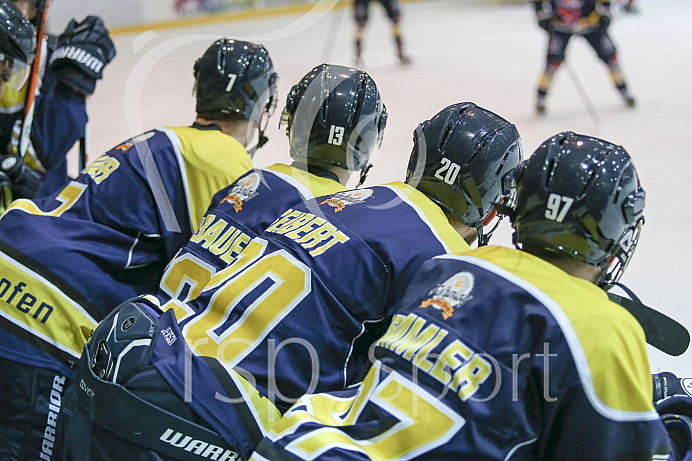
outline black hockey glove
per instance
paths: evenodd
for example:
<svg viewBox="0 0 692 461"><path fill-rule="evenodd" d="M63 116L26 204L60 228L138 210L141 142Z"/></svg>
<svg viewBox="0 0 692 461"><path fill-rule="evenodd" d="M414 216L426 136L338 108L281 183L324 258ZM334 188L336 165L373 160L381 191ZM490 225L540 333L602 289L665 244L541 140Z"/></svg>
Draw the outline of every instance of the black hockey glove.
<svg viewBox="0 0 692 461"><path fill-rule="evenodd" d="M116 50L102 19L96 16L87 16L83 21L79 23L72 19L62 34L58 37L58 47L52 55L50 63L51 68L55 73L58 81L64 83L76 91L86 95L93 94L97 80L101 79L103 75L103 69L116 56Z"/></svg>
<svg viewBox="0 0 692 461"><path fill-rule="evenodd" d="M609 27L611 21L611 17L609 14L605 14L600 17L599 22L599 27L601 28L605 28Z"/></svg>
<svg viewBox="0 0 692 461"><path fill-rule="evenodd" d="M551 32L552 26L552 22L550 16L549 18L539 19L538 24L541 28L548 32Z"/></svg>
<svg viewBox="0 0 692 461"><path fill-rule="evenodd" d="M543 29L548 32L552 32L552 23L553 15L552 10L550 6L541 1L534 1L535 11L539 27Z"/></svg>
<svg viewBox="0 0 692 461"><path fill-rule="evenodd" d="M664 399L656 403L655 407L667 431L671 446L675 456L675 460L682 460L687 461L692 459L692 397L679 395L675 395Z"/></svg>
<svg viewBox="0 0 692 461"><path fill-rule="evenodd" d="M25 165L24 159L10 155L2 155L0 158L0 172L4 173L9 180L13 199L20 198L32 198L36 196L41 186L41 177L39 173L33 169Z"/></svg>
<svg viewBox="0 0 692 461"><path fill-rule="evenodd" d="M660 373L652 374L653 382L653 402L655 403L660 400L673 395L683 395L692 396L692 379L688 378L679 378L674 374L670 372L662 372Z"/></svg>

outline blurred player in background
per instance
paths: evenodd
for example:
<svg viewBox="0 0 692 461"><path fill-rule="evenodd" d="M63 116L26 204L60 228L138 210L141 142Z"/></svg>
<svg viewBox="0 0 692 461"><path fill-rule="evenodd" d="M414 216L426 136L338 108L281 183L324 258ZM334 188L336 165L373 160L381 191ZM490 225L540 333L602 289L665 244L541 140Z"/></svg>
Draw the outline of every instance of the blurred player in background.
<svg viewBox="0 0 692 461"><path fill-rule="evenodd" d="M398 0L378 0L385 9L388 17L392 25L392 33L395 43L398 60L401 64L406 65L411 63L410 57L404 52L403 41L399 25L401 17L401 13ZM369 17L369 5L371 0L354 0L355 18L357 25L355 41L355 47L357 62L360 67L363 64L362 55L362 43L365 30Z"/></svg>
<svg viewBox="0 0 692 461"><path fill-rule="evenodd" d="M494 203L510 197L513 191L508 175L521 159L521 143L515 126L493 113L467 102L450 106L417 129L407 175L408 185L401 182L346 191L291 206L245 247L233 263L217 273L195 299L185 304L168 303L166 312L157 318L154 298L126 303L99 326L83 355L78 379L92 390L114 382L128 387L155 367L170 387L167 405L164 394L148 391L163 387L151 377L146 389L140 385L131 388L155 405L175 414L183 400L188 403L187 412L178 414L192 423L203 419L209 429L227 442L223 446L246 460L267 429L279 419L277 411L285 411L295 399L307 392L343 389L360 381L369 367L367 352L372 341L384 332L386 311L398 300L419 267L429 256L468 250L470 242L488 240L482 229L484 221L493 215ZM168 422L152 429L131 426L125 416L118 426L102 416L117 413L125 400L100 399L101 407L92 403L78 387L72 386L79 402L77 417L85 422L66 431L68 441L73 433L75 454L83 448L90 418L128 440L172 456L187 449L174 432L167 432ZM108 334L130 316L144 318L143 324L155 324L148 344L139 335ZM113 373L109 363L119 362L129 371ZM127 356L138 345L152 344L154 355L141 348ZM97 440L113 436L106 431L93 431ZM248 433L240 433L233 417L244 423ZM178 434L186 434L197 429L181 425ZM380 126L376 119L366 118L365 126ZM138 435L148 430L149 441ZM167 339L161 339L160 330L167 331ZM355 131L349 138L353 141L359 138ZM246 394L245 399L227 399ZM176 340L184 335L186 342Z"/></svg>
<svg viewBox="0 0 692 461"><path fill-rule="evenodd" d="M669 459L666 432L652 404L651 378L643 329L625 309L609 300L604 289L616 282L633 254L643 219L644 193L626 149L596 138L563 132L545 141L515 173L517 191L516 208L506 210L511 216L517 250L489 245L460 255L442 255L426 263L408 288L386 334L376 342L373 366L359 388L341 393L309 395L298 401L270 432L253 457L257 461L269 459L432 459L578 459L601 460L626 459Z"/></svg>
<svg viewBox="0 0 692 461"><path fill-rule="evenodd" d="M192 126L154 129L125 141L96 160L75 180L51 196L37 200L17 199L0 219L0 368L0 388L0 460L39 459L54 442L44 436L53 430L62 392L74 373L73 367L96 324L121 302L140 293L156 292L165 266L196 230L215 193L253 167L246 149L257 138L264 138L262 127L275 106L277 76L266 48L249 42L222 39L212 44L194 65L197 116Z"/></svg>
<svg viewBox="0 0 692 461"><path fill-rule="evenodd" d="M116 53L114 45L102 20L95 16L88 16L80 23L73 19L59 37L47 36L40 45L42 49L39 74L30 78L38 78L35 106L27 151L18 156L20 128L25 116L28 81L22 86L4 91L0 101L0 169L12 180L11 197L6 188L4 200L9 201L13 198L29 198L46 196L64 187L69 180L66 155L73 145L84 136L87 122L86 98L94 92L97 80L102 78L104 68L112 61ZM36 29L42 27L42 18L45 2L38 0L16 0L15 4L34 25ZM12 32L6 25L4 33Z"/></svg>
<svg viewBox="0 0 692 461"><path fill-rule="evenodd" d="M533 0L539 26L549 34L547 50L546 68L540 78L537 93L536 109L538 114L544 114L546 110L545 98L550 88L555 73L565 59L565 52L569 41L573 35L581 36L585 38L603 62L607 65L612 81L621 95L627 107L634 107L636 102L629 92L628 88L617 58L616 48L608 33L608 28L611 21L610 0L585 0L576 2L572 0Z"/></svg>

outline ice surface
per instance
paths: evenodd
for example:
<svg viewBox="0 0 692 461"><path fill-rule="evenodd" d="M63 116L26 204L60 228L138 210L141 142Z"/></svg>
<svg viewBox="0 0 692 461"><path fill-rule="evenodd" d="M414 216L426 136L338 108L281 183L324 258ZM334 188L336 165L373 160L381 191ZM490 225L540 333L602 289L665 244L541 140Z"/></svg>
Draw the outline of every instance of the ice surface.
<svg viewBox="0 0 692 461"><path fill-rule="evenodd" d="M692 223L687 186L692 168L692 150L689 143L692 120L692 2L685 0L639 1L640 14L617 13L610 30L618 49L620 61L638 104L635 110L626 109L605 68L584 40L574 39L568 49L568 62L577 80L563 67L556 76L544 119L534 115L535 89L544 61L546 34L536 25L531 5L451 0L403 3L402 33L414 64L405 68L397 64L388 21L379 3L371 3L371 18L364 40L364 67L377 82L390 115L381 150L377 151L367 185L403 179L412 143L412 130L421 122L453 102L472 101L498 113L516 124L524 140L525 155L529 155L543 140L564 129L594 135L625 146L635 160L647 197L646 222L637 252L623 280L648 304L654 306L692 328L692 284L690 280L690 230ZM192 64L215 39L225 37L261 42L268 48L280 77L280 103L267 131L271 142L256 155L255 163L260 166L289 161L287 139L277 125L287 90L313 66L325 62L354 66L353 45L354 22L350 8L317 8L308 13L216 22L115 36L118 53L91 99L89 150L91 159L130 136L156 126L189 125L194 119ZM691 351L674 359L650 347L652 371L672 371L681 376L692 376ZM492 243L510 245L511 231L505 222ZM579 85L589 94L586 102L579 93ZM596 114L586 109L592 104Z"/></svg>

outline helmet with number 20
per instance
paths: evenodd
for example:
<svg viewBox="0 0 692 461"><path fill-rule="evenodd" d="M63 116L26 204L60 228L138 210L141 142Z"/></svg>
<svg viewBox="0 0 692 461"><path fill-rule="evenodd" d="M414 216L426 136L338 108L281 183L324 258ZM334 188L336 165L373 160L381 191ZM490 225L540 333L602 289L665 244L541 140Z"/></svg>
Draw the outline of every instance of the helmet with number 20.
<svg viewBox="0 0 692 461"><path fill-rule="evenodd" d="M406 182L426 195L452 216L470 227L478 229L478 244L486 244L492 232L483 234L483 225L495 216L495 203L509 203L513 196L512 171L522 159L522 145L519 133L514 125L498 115L473 103L463 102L446 107L431 119L420 124L414 132L414 145L408 165Z"/></svg>

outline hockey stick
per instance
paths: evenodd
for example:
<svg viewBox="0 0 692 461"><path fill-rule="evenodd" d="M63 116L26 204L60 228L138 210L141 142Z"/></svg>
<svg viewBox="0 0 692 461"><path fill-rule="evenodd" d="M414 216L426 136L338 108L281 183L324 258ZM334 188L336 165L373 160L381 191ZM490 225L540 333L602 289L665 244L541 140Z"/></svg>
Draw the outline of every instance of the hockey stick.
<svg viewBox="0 0 692 461"><path fill-rule="evenodd" d="M79 143L78 174L79 175L86 167L88 163L88 149L89 121L89 96L86 94L84 102L85 111L87 116L87 123L85 124L83 136L80 138Z"/></svg>
<svg viewBox="0 0 692 461"><path fill-rule="evenodd" d="M566 68L570 77L586 108L598 128L601 124L601 120L598 114L587 93L581 83L576 73L570 65L566 61L563 63Z"/></svg>
<svg viewBox="0 0 692 461"><path fill-rule="evenodd" d="M342 16L337 10L341 11L344 9L340 7L341 0L337 0L333 8L332 15L332 19L330 23L329 32L323 49L322 58L322 63L329 63L333 52L333 48L336 40L336 37L340 29L340 27Z"/></svg>
<svg viewBox="0 0 692 461"><path fill-rule="evenodd" d="M621 287L631 299L618 295L607 293L610 300L620 305L629 311L637 320L641 325L645 333L647 343L672 356L678 356L683 354L689 346L690 342L690 334L686 327L662 313L654 309L643 304L633 292L623 285L618 283L616 286Z"/></svg>
<svg viewBox="0 0 692 461"><path fill-rule="evenodd" d="M41 56L45 34L46 22L49 4L49 0L44 0L38 2L37 9L37 14L41 19L37 33L36 50L35 56L28 82L27 91L25 102L24 112L18 144L18 157L23 158L26 154L30 141L30 135L34 112L35 104L36 90L40 77L39 73L41 65Z"/></svg>

